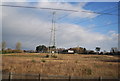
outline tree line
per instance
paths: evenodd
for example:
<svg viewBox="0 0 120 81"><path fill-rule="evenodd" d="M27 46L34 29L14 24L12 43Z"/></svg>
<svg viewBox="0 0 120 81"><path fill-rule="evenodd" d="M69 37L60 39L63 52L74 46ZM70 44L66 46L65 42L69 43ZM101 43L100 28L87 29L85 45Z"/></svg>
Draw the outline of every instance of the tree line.
<svg viewBox="0 0 120 81"><path fill-rule="evenodd" d="M116 47L112 47L110 50L110 52L108 52L104 50L105 51L99 51L102 49L99 47L95 47L95 51L93 50L87 50L86 48L80 47L74 47L72 48L67 48L69 49L62 48L58 48L54 49L56 53L70 53L66 50L73 50L74 52L74 54L95 54L104 55L102 54L109 55L119 55L120 54L120 50L119 52L118 50ZM51 48L44 45L38 45L36 48L36 52L39 53L48 53L50 49Z"/></svg>
<svg viewBox="0 0 120 81"><path fill-rule="evenodd" d="M44 45L39 45L35 47L35 50L22 50L22 48L21 50L22 46L21 42L17 42L15 45L15 49L7 48L7 45L5 41L4 40L1 44L1 53L5 54L6 53L21 53L25 52L34 53L32 52L36 53L34 52L39 53L49 53L53 51L55 52L53 53L61 53L62 54L69 53L68 50L70 50L75 51L72 53L77 54L99 54L103 55L101 54L112 55L119 55L120 54L120 50L119 52L118 48L114 47L113 46L110 50L110 52L108 52L104 50L105 51L99 51L102 49L99 47L95 47L95 51L93 50L87 50L86 48L80 47L74 47L66 49L64 48L57 48L54 46L48 46L48 47Z"/></svg>
<svg viewBox="0 0 120 81"><path fill-rule="evenodd" d="M23 45L19 42L16 43L15 48L16 49L7 48L7 44L4 40L1 45L1 50L2 54L9 53L22 53L24 51L21 49L21 45Z"/></svg>

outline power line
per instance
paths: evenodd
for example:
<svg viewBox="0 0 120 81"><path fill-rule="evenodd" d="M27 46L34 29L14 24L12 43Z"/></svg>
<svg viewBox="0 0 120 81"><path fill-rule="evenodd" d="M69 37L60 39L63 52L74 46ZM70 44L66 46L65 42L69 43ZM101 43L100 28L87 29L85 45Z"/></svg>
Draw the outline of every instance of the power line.
<svg viewBox="0 0 120 81"><path fill-rule="evenodd" d="M118 24L119 23L111 23L110 24L100 25L102 26L97 26L93 27L96 29L97 28L105 27L106 26ZM70 32L73 33L78 31L72 31L74 32ZM90 27L90 29L91 29L91 28Z"/></svg>
<svg viewBox="0 0 120 81"><path fill-rule="evenodd" d="M100 12L88 11L83 11L75 10L63 9L51 8L38 7L25 6L21 6L9 5L0 5L0 6L13 7L26 8L41 9L48 10L55 10L64 11L75 12L79 12L92 13L99 14L110 15L114 15L119 16L117 14L105 13Z"/></svg>
<svg viewBox="0 0 120 81"><path fill-rule="evenodd" d="M115 25L115 24L118 24L118 22L110 23L109 24L99 25L94 27L96 29L96 28L101 28L101 27L109 26L109 25ZM70 33L78 32L77 31L74 31ZM78 31L80 31L78 30ZM88 28L87 29L88 29ZM91 29L91 28L90 28Z"/></svg>
<svg viewBox="0 0 120 81"><path fill-rule="evenodd" d="M55 20L57 20L58 21L74 13L75 12L71 12L73 13L67 14Z"/></svg>
<svg viewBox="0 0 120 81"><path fill-rule="evenodd" d="M97 27L101 28L105 26L118 24L118 22L114 22L114 23L105 24L100 26L92 27L95 28L99 28Z"/></svg>
<svg viewBox="0 0 120 81"><path fill-rule="evenodd" d="M112 9L116 8L118 6L114 5L116 6L112 6L108 8L101 11L99 12L102 12ZM66 15L62 17L60 17L60 20L72 14L74 13L72 13L67 15ZM89 20L87 19L84 20L76 23L75 24L81 23ZM101 14L101 15L96 16L99 17L105 14ZM86 18L90 18L88 17L90 16L86 17ZM111 13L110 11L109 13ZM118 7L118 9L119 9L119 8ZM113 13L113 10L112 11ZM58 21L59 21L59 20L58 19Z"/></svg>
<svg viewBox="0 0 120 81"><path fill-rule="evenodd" d="M85 22L86 21L87 23L89 19L85 19L87 20L84 20L80 22L74 23L76 24ZM101 11L102 12L109 10L116 7L115 5L114 7L106 9ZM96 17L100 17L104 15L99 15ZM110 14L111 12L111 11L109 12ZM88 18L90 17L85 17ZM112 12L113 12L114 11L112 11Z"/></svg>
<svg viewBox="0 0 120 81"><path fill-rule="evenodd" d="M9 5L0 5L1 6L12 7L16 7L27 8L40 9L53 10L57 10L66 11L75 12L79 12L77 10L73 10L63 9L49 8L37 7L25 6L21 6Z"/></svg>
<svg viewBox="0 0 120 81"><path fill-rule="evenodd" d="M58 21L74 13L75 12L71 12L73 13L67 14L55 20L57 20ZM88 6L93 4L88 4L84 7Z"/></svg>

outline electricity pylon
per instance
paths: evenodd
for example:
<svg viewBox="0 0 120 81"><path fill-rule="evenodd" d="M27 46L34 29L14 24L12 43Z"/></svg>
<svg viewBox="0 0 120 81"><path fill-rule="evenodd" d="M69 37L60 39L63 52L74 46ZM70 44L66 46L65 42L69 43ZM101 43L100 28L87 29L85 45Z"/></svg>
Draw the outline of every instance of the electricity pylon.
<svg viewBox="0 0 120 81"><path fill-rule="evenodd" d="M52 54L50 53L55 53L56 49L56 37L55 33L56 35L55 30L56 32L55 23L55 16L56 12L55 11L51 14L53 15L52 20L52 25L50 38L49 49L49 53Z"/></svg>

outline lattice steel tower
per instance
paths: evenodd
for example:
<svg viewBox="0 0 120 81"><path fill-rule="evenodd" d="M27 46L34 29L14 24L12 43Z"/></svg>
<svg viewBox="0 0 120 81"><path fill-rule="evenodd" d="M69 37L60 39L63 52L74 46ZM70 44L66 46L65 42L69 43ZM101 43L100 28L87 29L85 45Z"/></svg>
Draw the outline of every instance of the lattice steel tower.
<svg viewBox="0 0 120 81"><path fill-rule="evenodd" d="M49 51L52 52L50 51L54 49L55 51L56 45L56 37L55 33L56 35L55 30L56 32L55 23L55 16L56 12L55 11L51 14L53 15L52 20L52 26L51 30L50 41L49 45L50 47ZM52 48L52 49L51 50L51 48Z"/></svg>

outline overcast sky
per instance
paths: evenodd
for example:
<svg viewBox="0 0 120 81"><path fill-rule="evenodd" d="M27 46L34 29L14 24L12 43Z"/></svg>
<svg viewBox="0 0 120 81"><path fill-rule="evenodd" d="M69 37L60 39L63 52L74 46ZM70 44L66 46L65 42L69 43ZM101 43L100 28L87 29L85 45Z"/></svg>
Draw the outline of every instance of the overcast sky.
<svg viewBox="0 0 120 81"><path fill-rule="evenodd" d="M78 46L87 48L89 51L90 49L94 50L96 46L102 47L101 48L101 50L105 50L109 51L111 47L118 47L118 26L117 21L118 23L118 18L119 17L114 14L118 14L117 3L118 2L79 2L75 3L71 2L44 2L31 2L33 3L27 2L17 2L13 1L15 2L4 2L3 4L11 5L28 6L39 7L52 8L65 9L69 9L81 11L86 11L84 12L76 12L60 11L56 11L55 18L56 24L55 22L56 32L56 46L59 48L65 48L76 47ZM48 46L49 45L50 37L50 33L52 25L51 23L53 11L49 10L36 9L20 8L6 7L2 7L2 17L1 16L0 18L2 18L2 34L3 39L2 40L6 41L8 49L9 48L13 48L14 50L16 42L21 42L22 44L22 49L36 50L34 49L38 45L44 45ZM86 13L88 12L95 12L110 13L114 15L107 15L92 13Z"/></svg>

